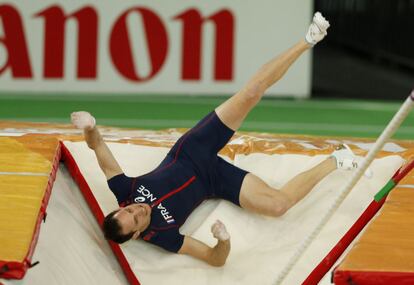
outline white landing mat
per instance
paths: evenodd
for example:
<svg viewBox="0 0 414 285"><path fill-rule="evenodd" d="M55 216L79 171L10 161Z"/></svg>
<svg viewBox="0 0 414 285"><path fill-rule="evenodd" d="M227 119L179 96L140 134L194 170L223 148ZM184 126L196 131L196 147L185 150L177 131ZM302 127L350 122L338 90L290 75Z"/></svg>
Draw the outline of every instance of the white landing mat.
<svg viewBox="0 0 414 285"><path fill-rule="evenodd" d="M214 245L215 241L210 232L210 226L218 218L222 220L231 234L232 249L225 267L215 268L188 256L169 253L157 247L141 241L131 241L121 246L123 251L141 284L166 284L170 285L193 284L197 285L218 284L274 284L276 277L307 235L314 229L324 214L337 196L340 189L350 177L350 172L337 170L321 181L307 197L282 217L278 218L265 217L248 212L226 201L212 200L204 202L189 218L180 230L184 234L190 235L210 245ZM352 225L373 199L374 194L384 185L403 162L400 156L393 155L374 160L372 167L374 174L372 179L362 178L317 238L307 250L283 283L287 285L300 284ZM326 155L307 156L303 155L269 155L257 153L248 155L237 155L232 163L257 175L276 188L280 187L297 174L310 168L325 159ZM106 180L99 167L93 152L82 142L63 142L74 157L81 171L105 215L117 208L116 200L106 184ZM167 148L115 143L108 144L127 176L138 176L150 171L158 165L168 151Z"/></svg>

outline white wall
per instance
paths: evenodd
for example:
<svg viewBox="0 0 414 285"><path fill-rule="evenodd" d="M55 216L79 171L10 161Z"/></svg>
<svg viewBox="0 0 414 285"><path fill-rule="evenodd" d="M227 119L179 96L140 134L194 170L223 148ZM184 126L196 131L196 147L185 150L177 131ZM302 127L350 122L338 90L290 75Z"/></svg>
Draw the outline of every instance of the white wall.
<svg viewBox="0 0 414 285"><path fill-rule="evenodd" d="M136 1L82 0L60 1L44 0L40 1L26 0L17 1L0 1L0 8L7 4L12 6L18 13L21 18L28 51L31 75L18 78L12 75L10 66L0 73L0 91L30 91L128 93L202 94L231 94L238 90L263 63L303 38L311 18L311 1L291 0L280 1L274 0L236 0L182 1L174 0L164 1L144 0ZM133 7L144 7L156 14L167 31L168 51L160 69L153 77L145 81L133 81L121 74L113 62L110 51L110 37L112 29L122 13ZM64 56L64 76L56 78L44 78L45 20L34 15L54 5L58 5L68 15L90 5L98 16L98 39L96 77L79 79L77 75L78 39L78 25L74 19L69 19L66 24ZM218 81L214 79L214 42L215 30L212 22L207 22L202 28L201 69L200 80L183 80L181 71L183 23L172 18L194 7L205 17L225 9L229 10L234 20L234 58L232 67L233 75L227 80ZM274 95L292 95L305 98L310 93L311 65L311 53L306 53L295 64L277 86L270 89L268 93ZM132 64L138 74L144 78L153 67L148 59L148 46L141 16L137 13L131 13L127 20L130 43L132 47L133 60ZM9 54L4 41L0 41L0 71L7 63ZM0 13L0 40L5 37L4 13ZM156 33L152 24L148 33ZM57 39L53 39L50 43L55 43Z"/></svg>

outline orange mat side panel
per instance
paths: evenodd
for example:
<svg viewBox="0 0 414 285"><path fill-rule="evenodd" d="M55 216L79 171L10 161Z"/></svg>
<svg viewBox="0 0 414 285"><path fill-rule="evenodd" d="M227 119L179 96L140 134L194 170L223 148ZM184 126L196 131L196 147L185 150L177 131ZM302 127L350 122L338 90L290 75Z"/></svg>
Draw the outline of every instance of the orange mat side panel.
<svg viewBox="0 0 414 285"><path fill-rule="evenodd" d="M58 167L60 156L60 142L55 138L39 135L29 140L19 137L0 137L0 245L0 277L21 279L31 265L31 260L38 237L41 222L46 213L46 208Z"/></svg>
<svg viewBox="0 0 414 285"><path fill-rule="evenodd" d="M374 284L371 280L377 280L375 284L414 284L414 211L413 207L414 195L414 173L412 170L397 186L389 195L380 213L370 225L340 265L335 272L335 284L346 284L341 282L344 280L350 280L359 284Z"/></svg>

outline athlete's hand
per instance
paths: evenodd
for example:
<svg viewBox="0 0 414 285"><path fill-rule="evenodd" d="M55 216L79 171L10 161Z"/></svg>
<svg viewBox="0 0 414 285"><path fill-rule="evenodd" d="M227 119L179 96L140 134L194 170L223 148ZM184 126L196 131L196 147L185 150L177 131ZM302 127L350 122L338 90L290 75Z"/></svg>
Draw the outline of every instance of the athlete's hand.
<svg viewBox="0 0 414 285"><path fill-rule="evenodd" d="M81 129L90 130L94 128L96 124L96 120L95 119L90 113L84 111L81 111L77 112L73 112L71 115L71 120L73 125L77 128Z"/></svg>
<svg viewBox="0 0 414 285"><path fill-rule="evenodd" d="M219 240L221 241L225 241L230 239L230 236L226 229L225 225L220 221L218 219L211 227L211 232L212 232L214 237Z"/></svg>
<svg viewBox="0 0 414 285"><path fill-rule="evenodd" d="M330 26L330 23L324 18L320 12L316 12L309 27L308 31L305 37L305 39L309 44L313 46L322 40L327 34L327 30Z"/></svg>

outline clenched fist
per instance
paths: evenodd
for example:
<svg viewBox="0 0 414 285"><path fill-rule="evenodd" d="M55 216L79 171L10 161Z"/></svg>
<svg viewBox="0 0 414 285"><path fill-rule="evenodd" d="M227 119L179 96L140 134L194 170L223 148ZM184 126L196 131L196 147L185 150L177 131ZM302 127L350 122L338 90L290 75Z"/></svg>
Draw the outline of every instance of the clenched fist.
<svg viewBox="0 0 414 285"><path fill-rule="evenodd" d="M89 113L84 111L80 111L78 112L73 112L71 115L71 119L72 123L76 128L81 129L90 130L94 128L96 124L95 118Z"/></svg>
<svg viewBox="0 0 414 285"><path fill-rule="evenodd" d="M212 232L214 237L217 239L221 241L225 241L231 238L230 237L230 236L226 229L225 225L220 221L218 219L211 227L211 232Z"/></svg>
<svg viewBox="0 0 414 285"><path fill-rule="evenodd" d="M305 37L306 41L313 46L323 39L327 34L327 30L330 26L330 23L324 18L320 12L316 12L314 15L312 22L309 27L308 31Z"/></svg>

